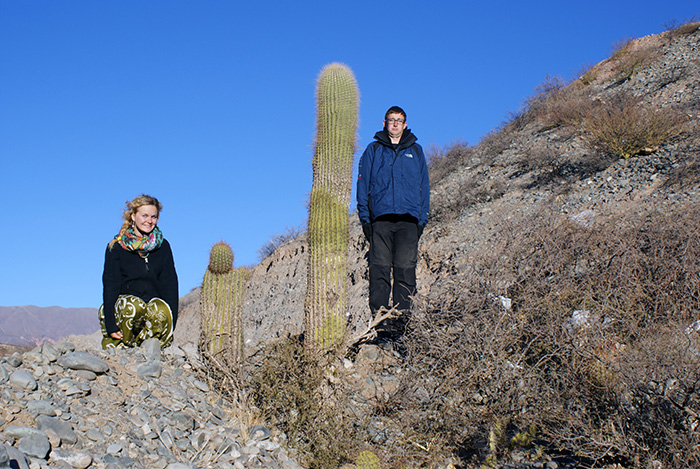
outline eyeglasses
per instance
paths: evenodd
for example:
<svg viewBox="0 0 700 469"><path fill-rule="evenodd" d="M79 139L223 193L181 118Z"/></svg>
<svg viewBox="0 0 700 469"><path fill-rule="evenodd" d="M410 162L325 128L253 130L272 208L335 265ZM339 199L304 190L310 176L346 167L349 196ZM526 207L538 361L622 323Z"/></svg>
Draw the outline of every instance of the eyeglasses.
<svg viewBox="0 0 700 469"><path fill-rule="evenodd" d="M390 118L386 121L390 124L395 124L393 123L402 124L406 121L402 119L398 119Z"/></svg>

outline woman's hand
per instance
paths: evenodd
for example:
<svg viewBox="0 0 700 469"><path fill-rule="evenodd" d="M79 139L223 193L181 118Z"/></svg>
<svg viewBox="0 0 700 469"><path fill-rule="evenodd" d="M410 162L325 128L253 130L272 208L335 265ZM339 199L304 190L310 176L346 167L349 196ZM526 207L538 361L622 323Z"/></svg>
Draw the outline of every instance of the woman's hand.
<svg viewBox="0 0 700 469"><path fill-rule="evenodd" d="M123 335L121 331L117 331L110 334L110 337L114 339L120 340L123 339Z"/></svg>

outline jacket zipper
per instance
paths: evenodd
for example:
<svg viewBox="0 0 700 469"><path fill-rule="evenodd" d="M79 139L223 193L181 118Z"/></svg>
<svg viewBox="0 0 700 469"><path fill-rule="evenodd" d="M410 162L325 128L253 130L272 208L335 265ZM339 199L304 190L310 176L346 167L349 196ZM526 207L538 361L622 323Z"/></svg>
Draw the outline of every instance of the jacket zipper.
<svg viewBox="0 0 700 469"><path fill-rule="evenodd" d="M394 211L396 210L395 195L395 178L394 176L395 164L397 160L400 150L398 147L394 150L395 154L391 167L393 169L391 170L392 202L392 207Z"/></svg>

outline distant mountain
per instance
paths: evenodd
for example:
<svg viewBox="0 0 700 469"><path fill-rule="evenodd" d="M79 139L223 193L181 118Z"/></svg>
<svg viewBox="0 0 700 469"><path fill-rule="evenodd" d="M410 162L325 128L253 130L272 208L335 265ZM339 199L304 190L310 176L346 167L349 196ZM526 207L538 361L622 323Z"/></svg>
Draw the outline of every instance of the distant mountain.
<svg viewBox="0 0 700 469"><path fill-rule="evenodd" d="M65 308L56 306L46 307L30 306L0 306L0 343L23 345L34 345L47 339L56 341L72 334L84 335L93 333L99 329L98 313L96 308Z"/></svg>

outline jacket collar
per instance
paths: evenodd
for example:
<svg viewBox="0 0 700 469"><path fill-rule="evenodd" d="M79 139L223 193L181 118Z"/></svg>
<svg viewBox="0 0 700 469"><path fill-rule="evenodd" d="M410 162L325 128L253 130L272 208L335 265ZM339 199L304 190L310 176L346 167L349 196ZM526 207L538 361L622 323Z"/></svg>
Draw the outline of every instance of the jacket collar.
<svg viewBox="0 0 700 469"><path fill-rule="evenodd" d="M376 133L374 137L376 140L384 146L394 149L401 150L408 148L414 144L417 140L417 137L408 128L403 131L399 144L395 147L392 143L387 131L384 129Z"/></svg>

